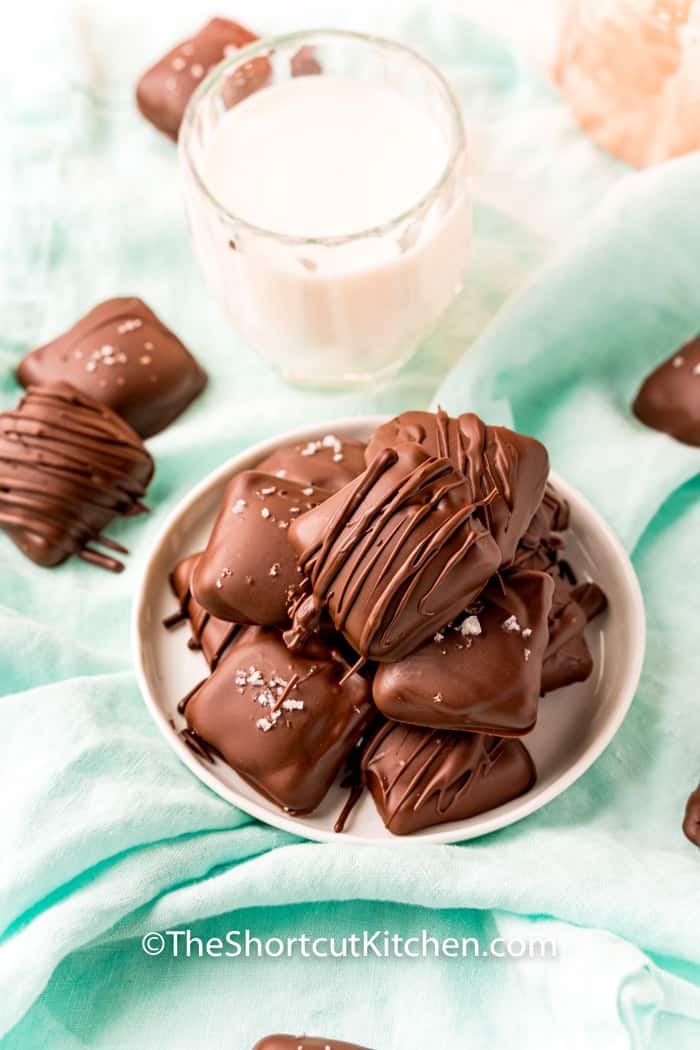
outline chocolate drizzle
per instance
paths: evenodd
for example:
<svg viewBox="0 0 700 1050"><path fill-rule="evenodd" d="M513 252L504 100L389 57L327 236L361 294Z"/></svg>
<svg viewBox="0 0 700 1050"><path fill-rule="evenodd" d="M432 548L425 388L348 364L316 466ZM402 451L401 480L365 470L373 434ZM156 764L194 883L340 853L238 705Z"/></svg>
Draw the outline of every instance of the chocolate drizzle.
<svg viewBox="0 0 700 1050"><path fill-rule="evenodd" d="M534 768L528 752L519 741L468 733L458 733L412 727L389 721L381 728L368 748L362 763L365 781L373 796L386 827L395 834L405 834L436 824L465 818L502 804L528 790L536 778Z"/></svg>
<svg viewBox="0 0 700 1050"><path fill-rule="evenodd" d="M59 565L72 554L101 567L118 573L124 564L96 547L124 553L126 549L100 533L117 516L131 516L147 511L141 501L153 473L153 462L136 432L113 412L63 382L44 387L30 387L16 410L0 414L0 526L26 555L43 566Z"/></svg>
<svg viewBox="0 0 700 1050"><path fill-rule="evenodd" d="M379 427L368 444L366 456L368 462L384 448L394 448L402 442L413 441L418 443L432 456L449 459L455 469L468 483L470 501L480 507L478 514L500 546L503 565L509 565L514 557L518 543L541 502L549 470L548 456L545 447L534 439L502 427L487 426L475 413L467 413L452 419L440 408L436 413L407 412Z"/></svg>
<svg viewBox="0 0 700 1050"><path fill-rule="evenodd" d="M171 587L179 603L179 609L163 621L163 626L170 630L188 619L191 626L191 635L187 646L194 651L202 650L209 667L213 671L226 650L241 629L240 625L219 619L208 612L194 597L191 590L191 579L201 554L196 554L183 559L177 564L170 577Z"/></svg>
<svg viewBox="0 0 700 1050"><path fill-rule="evenodd" d="M299 552L299 567L307 579L312 593L303 597L293 610L293 627L284 637L290 648L300 645L318 622L323 607L327 604L336 628L342 631L359 654L377 659L396 659L404 649L409 651L430 632L434 623L441 623L479 591L499 561L490 535L480 525L474 511L496 497L495 489L476 501L467 500L465 480L458 475L448 460L426 456L416 445L383 450L360 477L320 507L319 525L324 522L310 546L300 548L310 513L293 524L289 537ZM468 556L477 543L483 548L482 559L476 559L476 582L465 569ZM464 584L454 594L454 569L464 571ZM358 618L361 609L361 629L348 628L351 616ZM332 516L327 520L329 506L333 506Z"/></svg>

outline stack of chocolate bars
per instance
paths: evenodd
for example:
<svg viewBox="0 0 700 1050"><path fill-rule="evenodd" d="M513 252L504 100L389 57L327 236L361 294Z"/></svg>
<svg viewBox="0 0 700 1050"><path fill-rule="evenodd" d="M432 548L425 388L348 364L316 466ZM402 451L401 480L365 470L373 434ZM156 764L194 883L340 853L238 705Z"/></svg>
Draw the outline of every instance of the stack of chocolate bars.
<svg viewBox="0 0 700 1050"><path fill-rule="evenodd" d="M167 626L189 619L192 647L201 649L212 673L179 705L187 723L182 735L202 758L226 762L262 795L290 814L307 814L318 807L337 778L346 778L354 802L363 787L369 789L387 829L401 835L489 810L528 791L537 777L533 761L521 738L535 727L540 695L588 677L594 664L583 633L587 622L606 608L605 596L593 582L578 583L562 555L569 508L548 483L548 454L538 440L485 424L473 413L451 418L441 412L407 412L376 429L367 445L331 434L276 450L269 458L230 479L206 548L175 565L170 582L180 605Z"/></svg>

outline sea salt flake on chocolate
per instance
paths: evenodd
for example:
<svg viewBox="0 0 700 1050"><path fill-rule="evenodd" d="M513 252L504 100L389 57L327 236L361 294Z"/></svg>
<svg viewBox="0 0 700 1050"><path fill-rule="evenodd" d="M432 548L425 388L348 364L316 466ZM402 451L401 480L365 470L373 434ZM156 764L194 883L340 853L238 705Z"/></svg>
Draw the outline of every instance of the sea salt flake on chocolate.
<svg viewBox="0 0 700 1050"><path fill-rule="evenodd" d="M246 499L238 498L231 509L233 514L242 514L247 507L247 503Z"/></svg>
<svg viewBox="0 0 700 1050"><path fill-rule="evenodd" d="M522 629L520 624L515 614L513 614L504 621L502 625L503 630L508 633L520 632Z"/></svg>
<svg viewBox="0 0 700 1050"><path fill-rule="evenodd" d="M120 334L125 334L142 327L143 322L137 318L132 318L123 322L117 326L117 332Z"/></svg>
<svg viewBox="0 0 700 1050"><path fill-rule="evenodd" d="M282 702L282 708L287 711L298 710L304 710L304 702L300 700L293 698L288 698Z"/></svg>
<svg viewBox="0 0 700 1050"><path fill-rule="evenodd" d="M271 512L268 507L263 507L260 512L263 519L269 519L271 516Z"/></svg>
<svg viewBox="0 0 700 1050"><path fill-rule="evenodd" d="M269 573L270 576L275 577L279 574L280 568L280 564L277 562L271 566Z"/></svg>
<svg viewBox="0 0 700 1050"><path fill-rule="evenodd" d="M477 615L469 615L458 628L459 632L465 637L481 635L482 631L481 624Z"/></svg>

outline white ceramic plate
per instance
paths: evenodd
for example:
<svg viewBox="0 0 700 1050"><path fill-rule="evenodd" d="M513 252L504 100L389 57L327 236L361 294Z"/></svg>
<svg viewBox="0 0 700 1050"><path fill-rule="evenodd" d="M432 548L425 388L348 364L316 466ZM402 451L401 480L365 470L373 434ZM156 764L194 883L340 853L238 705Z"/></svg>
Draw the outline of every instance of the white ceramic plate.
<svg viewBox="0 0 700 1050"><path fill-rule="evenodd" d="M390 842L398 846L418 842L459 842L502 828L539 809L573 784L597 759L617 731L633 699L641 671L645 644L644 604L634 571L621 545L598 512L574 489L554 473L551 480L570 504L572 529L567 535L566 555L580 580L595 578L608 596L609 610L587 627L587 638L595 660L595 669L589 680L548 695L541 701L537 727L524 739L537 766L538 780L528 793L487 813L420 832L412 836L393 836L385 829L368 794L363 795L342 836L333 833L333 825L347 793L335 785L318 810L307 817L291 818L259 795L222 761L209 764L199 759L180 739L178 732L186 723L176 710L178 701L208 672L202 654L187 649L188 625L166 632L161 621L177 608L167 579L178 559L204 548L228 480L239 471L253 467L279 445L312 439L327 433L364 440L384 418L368 417L331 422L286 433L249 449L213 472L191 491L166 522L151 552L134 606L132 626L133 655L142 695L159 729L185 765L220 796L264 822L314 840L374 844Z"/></svg>

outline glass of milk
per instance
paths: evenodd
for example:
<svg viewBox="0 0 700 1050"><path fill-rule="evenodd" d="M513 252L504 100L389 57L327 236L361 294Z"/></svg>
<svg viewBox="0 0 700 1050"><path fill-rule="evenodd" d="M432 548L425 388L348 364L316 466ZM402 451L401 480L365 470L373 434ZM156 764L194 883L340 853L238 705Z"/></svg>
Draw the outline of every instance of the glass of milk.
<svg viewBox="0 0 700 1050"><path fill-rule="evenodd" d="M342 31L317 31L261 40L229 56L211 72L192 97L180 131L179 148L186 204L194 250L205 276L240 336L292 384L326 388L368 385L388 379L407 361L463 284L471 233L471 218L465 135L459 104L443 76L417 53L390 41Z"/></svg>

